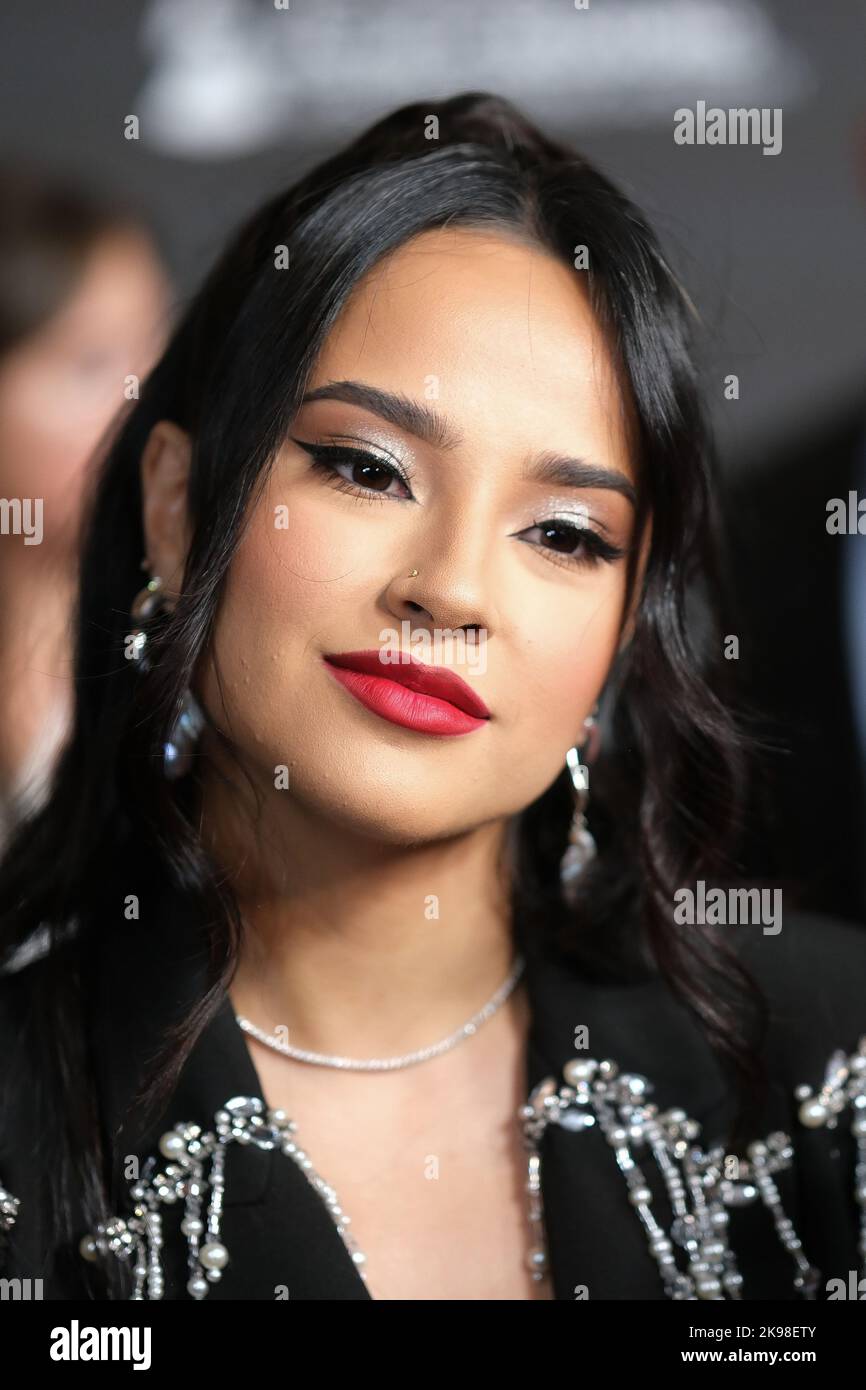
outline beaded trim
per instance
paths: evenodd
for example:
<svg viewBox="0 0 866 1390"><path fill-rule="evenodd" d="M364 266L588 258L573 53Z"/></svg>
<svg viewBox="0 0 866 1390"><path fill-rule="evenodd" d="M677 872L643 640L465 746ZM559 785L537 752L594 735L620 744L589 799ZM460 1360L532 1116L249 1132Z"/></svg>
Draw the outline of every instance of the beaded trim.
<svg viewBox="0 0 866 1390"><path fill-rule="evenodd" d="M179 1229L187 1237L189 1277L186 1288L191 1297L200 1301L207 1295L209 1285L219 1281L230 1257L221 1237L226 1151L230 1143L251 1144L264 1151L278 1148L299 1166L323 1200L362 1278L366 1280L363 1255L347 1228L351 1219L343 1212L334 1190L316 1173L308 1156L293 1138L298 1126L282 1110L268 1109L258 1097L235 1097L216 1113L214 1132L203 1132L198 1125L183 1122L160 1137L160 1153L170 1161L160 1167L152 1156L129 1191L135 1205L132 1217L101 1223L93 1234L83 1237L80 1248L84 1258L95 1260L108 1254L124 1259L135 1258L133 1300L162 1299L165 1279L159 1254L163 1243L160 1204L183 1203L184 1213ZM210 1177L205 1177L205 1165L210 1161ZM208 1207L202 1218L202 1204L205 1199Z"/></svg>
<svg viewBox="0 0 866 1390"><path fill-rule="evenodd" d="M539 1226L544 1224L539 1181L540 1141L549 1123L577 1132L598 1126L612 1149L627 1186L628 1196L642 1223L667 1296L674 1300L742 1298L743 1279L727 1239L728 1209L760 1200L769 1211L783 1247L791 1254L795 1268L793 1284L803 1298L814 1300L822 1275L804 1255L802 1244L784 1210L773 1174L790 1167L795 1153L790 1136L780 1130L747 1146L748 1159L726 1154L720 1145L704 1151L697 1142L702 1127L679 1109L663 1111L646 1099L654 1088L642 1074L620 1073L615 1061L574 1058L563 1067L564 1086L549 1077L536 1085L521 1112L529 1158L528 1182L535 1202L530 1214ZM809 1128L835 1128L844 1109L852 1109L851 1129L856 1141L855 1192L861 1208L858 1249L866 1278L866 1038L863 1034L854 1053L834 1052L826 1065L824 1082L816 1094L807 1085L795 1088L800 1123ZM652 1211L653 1195L637 1159L644 1153L658 1165L674 1216L669 1234L658 1222ZM678 1265L674 1245L684 1252Z"/></svg>
<svg viewBox="0 0 866 1390"><path fill-rule="evenodd" d="M20 1203L19 1199L9 1192L0 1183L0 1237L4 1236L14 1226L17 1216Z"/></svg>
<svg viewBox="0 0 866 1390"><path fill-rule="evenodd" d="M780 1130L747 1146L747 1158L726 1154L720 1145L704 1150L698 1142L702 1128L681 1109L661 1110L648 1099L654 1087L642 1074L621 1072L614 1061L576 1057L563 1067L563 1085L550 1076L540 1082L517 1112L527 1154L528 1215L535 1238L529 1264L537 1280L546 1270L541 1140L550 1123L577 1132L597 1127L609 1143L658 1267L665 1295L675 1300L742 1298L743 1280L727 1239L728 1209L760 1200L771 1215L779 1239L793 1259L795 1287L804 1299L815 1299L822 1275L809 1261L782 1205L773 1175L791 1166L795 1150L790 1136ZM251 1144L263 1150L277 1149L295 1161L321 1196L363 1280L365 1258L349 1232L350 1218L343 1212L334 1190L316 1173L308 1156L293 1138L298 1126L281 1110L269 1110L258 1097L233 1097L216 1113L213 1132L183 1121L163 1135L158 1145L164 1162L151 1155L130 1190L133 1214L114 1217L81 1239L80 1252L89 1261L111 1256L134 1261L134 1300L160 1300L164 1294L162 1206L183 1205L180 1229L188 1242L188 1295L201 1301L229 1264L229 1253L221 1238L226 1150L230 1143ZM850 1055L837 1049L826 1064L824 1080L816 1092L806 1085L795 1088L799 1121L805 1128L836 1127L843 1112L851 1110L851 1132L856 1142L855 1194L861 1209L858 1248L866 1278L866 1033ZM674 1214L669 1233L658 1223L652 1209L653 1197L637 1158L656 1161ZM19 1200L0 1186L0 1236L11 1230L18 1214Z"/></svg>

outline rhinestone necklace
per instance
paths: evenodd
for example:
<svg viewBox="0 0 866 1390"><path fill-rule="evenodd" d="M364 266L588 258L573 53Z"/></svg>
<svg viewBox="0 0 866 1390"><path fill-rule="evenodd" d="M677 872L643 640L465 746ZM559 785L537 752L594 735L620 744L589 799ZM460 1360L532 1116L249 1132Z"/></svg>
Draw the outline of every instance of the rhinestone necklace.
<svg viewBox="0 0 866 1390"><path fill-rule="evenodd" d="M295 1047L260 1029L245 1017L236 1014L236 1020L241 1029L280 1054L307 1063L352 1071L386 1071L399 1069L414 1065L449 1051L466 1038L473 1035L496 1012L512 993L526 965L523 957L518 954L509 976L480 1011L453 1033L441 1041L405 1055L387 1058L359 1059L327 1055Z"/></svg>
<svg viewBox="0 0 866 1390"><path fill-rule="evenodd" d="M463 1026L441 1041L411 1053L389 1058L357 1059L322 1054L294 1047L260 1029L243 1016L235 1015L241 1029L278 1053L311 1064L356 1071L387 1071L408 1067L449 1051L465 1038L471 1036L496 1012L512 993L524 969L525 959L518 954L509 976L484 1006ZM334 1188L316 1171L308 1154L292 1137L283 1144L283 1152L295 1162L322 1198L362 1280L367 1283L367 1258L349 1230L352 1218L344 1211ZM537 1156L529 1154L526 1191L531 1240L525 1263L534 1283L540 1282L546 1275L548 1266L540 1188L540 1176ZM293 1135L297 1133L297 1124L281 1111L276 1113Z"/></svg>

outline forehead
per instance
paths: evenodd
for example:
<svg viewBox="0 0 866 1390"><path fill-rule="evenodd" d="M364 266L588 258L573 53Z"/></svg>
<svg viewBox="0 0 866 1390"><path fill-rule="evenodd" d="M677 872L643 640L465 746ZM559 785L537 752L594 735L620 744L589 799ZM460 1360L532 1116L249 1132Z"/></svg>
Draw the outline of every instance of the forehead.
<svg viewBox="0 0 866 1390"><path fill-rule="evenodd" d="M525 244L505 233L467 228L440 228L422 233L387 256L359 281L327 339L310 383L314 387L330 380L359 379L418 398L439 400L441 412L466 427L468 417L487 432L526 430L537 447L540 430L548 447L569 443L560 436L578 429L607 432L611 448L624 451L628 406L605 335L590 306L584 272L572 268L542 248Z"/></svg>

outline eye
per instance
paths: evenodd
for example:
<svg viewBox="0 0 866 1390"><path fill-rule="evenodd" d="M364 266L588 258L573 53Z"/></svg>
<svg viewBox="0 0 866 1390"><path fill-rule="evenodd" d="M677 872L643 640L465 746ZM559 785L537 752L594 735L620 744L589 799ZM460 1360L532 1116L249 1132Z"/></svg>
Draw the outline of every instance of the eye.
<svg viewBox="0 0 866 1390"><path fill-rule="evenodd" d="M360 496L400 499L413 497L407 479L397 466L368 451L344 446L329 446L292 439L311 456L313 469L326 475L326 480L339 489ZM395 483L398 491L392 490Z"/></svg>
<svg viewBox="0 0 866 1390"><path fill-rule="evenodd" d="M580 525L563 519L553 519L546 521L538 521L525 531L518 534L518 538L538 546L552 562L568 566L594 567L601 563L610 563L622 557L626 552L621 548L613 545L586 523Z"/></svg>

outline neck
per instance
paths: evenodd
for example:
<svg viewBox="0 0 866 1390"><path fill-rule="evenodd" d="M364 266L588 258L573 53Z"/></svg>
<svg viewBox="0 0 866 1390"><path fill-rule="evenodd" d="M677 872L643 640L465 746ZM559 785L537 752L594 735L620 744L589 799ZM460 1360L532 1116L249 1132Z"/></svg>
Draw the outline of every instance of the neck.
<svg viewBox="0 0 866 1390"><path fill-rule="evenodd" d="M507 894L499 864L507 827L501 821L446 840L411 846L381 844L285 800L278 819L259 813L252 839L235 793L209 778L203 800L203 832L212 854L230 877L246 927L231 995L235 1010L266 1031L287 1028L289 1044L310 1050L356 1057L399 1055L433 1043L455 1031L483 1006L508 976L516 958Z"/></svg>

